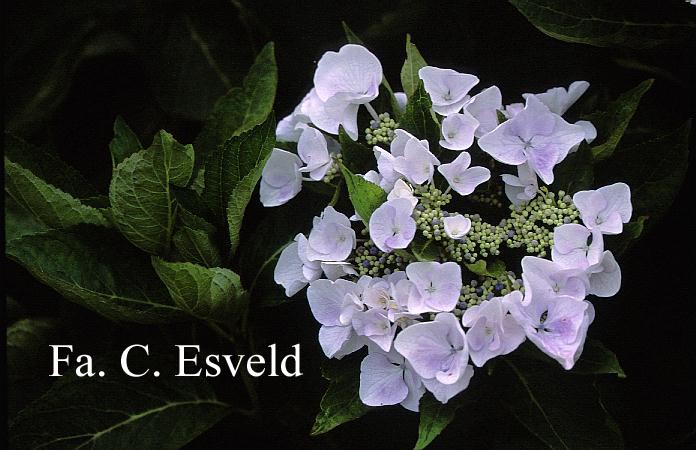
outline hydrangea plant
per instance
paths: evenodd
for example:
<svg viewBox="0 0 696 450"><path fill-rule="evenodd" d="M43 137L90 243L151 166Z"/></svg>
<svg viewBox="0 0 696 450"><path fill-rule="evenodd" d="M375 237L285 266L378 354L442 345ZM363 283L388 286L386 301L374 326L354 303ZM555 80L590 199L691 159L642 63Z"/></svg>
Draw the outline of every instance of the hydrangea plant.
<svg viewBox="0 0 696 450"><path fill-rule="evenodd" d="M529 358L531 345L568 371L580 360L595 313L593 302L616 295L621 286L621 271L613 252L605 247L604 236L622 234L626 225L634 229L631 187L622 181L596 187L583 176L583 164L598 133L591 120L571 120L564 116L591 86L584 80L538 93L522 93L521 101L505 104L498 86L480 88L478 76L428 65L413 44L407 41L407 58L401 75L404 92L393 92L375 55L349 34L350 43L323 55L317 65L312 89L290 115L280 121L275 132L281 147L274 148L262 174L260 200L266 208L290 202L304 187L322 183L335 190L331 201L318 210L311 229L296 235L293 242L282 250L275 266L274 279L290 297L304 289L312 314L319 323L318 341L327 358L341 360L356 352L359 361L357 396L364 407L400 405L409 410L432 415L431 397L444 406L468 395L469 383L484 370L492 371L496 361L520 349ZM325 410L314 426L319 433L353 417L328 418ZM426 445L446 424L427 435L422 428L419 445ZM337 203L345 183L351 202L339 208Z"/></svg>

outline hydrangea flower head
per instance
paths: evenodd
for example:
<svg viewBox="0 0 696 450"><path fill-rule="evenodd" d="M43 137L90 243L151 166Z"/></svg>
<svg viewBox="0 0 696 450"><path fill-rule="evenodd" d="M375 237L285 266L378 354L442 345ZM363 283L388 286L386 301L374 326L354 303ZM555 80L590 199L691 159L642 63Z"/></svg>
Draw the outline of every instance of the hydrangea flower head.
<svg viewBox="0 0 696 450"><path fill-rule="evenodd" d="M408 140L403 150L403 155L395 157L393 161L393 170L404 176L411 183L417 185L423 184L427 181L432 179L434 172L434 166L441 163L429 150L427 143L414 138Z"/></svg>
<svg viewBox="0 0 696 450"><path fill-rule="evenodd" d="M503 110L502 101L502 95L500 89L496 86L492 86L483 90L479 93L472 97L470 101L465 105L464 110L476 119L479 124L474 133L475 137L478 138L490 132L498 126L498 111Z"/></svg>
<svg viewBox="0 0 696 450"><path fill-rule="evenodd" d="M394 350L387 352L370 347L370 352L363 360L360 367L360 380L359 395L362 402L369 406L378 406L400 404L409 410L417 412L419 408L419 401L425 391L421 378L415 372L410 364L404 357Z"/></svg>
<svg viewBox="0 0 696 450"><path fill-rule="evenodd" d="M559 115L563 115L586 91L589 87L589 83L586 81L574 81L567 89L562 87L555 87L550 89L543 93L535 94L522 94L525 99L530 96L534 96L550 109L550 111Z"/></svg>
<svg viewBox="0 0 696 450"><path fill-rule="evenodd" d="M466 109L463 113L452 114L444 118L442 122L442 134L443 138L439 142L442 147L451 150L465 150L472 146L474 139L475 130L479 127L479 123Z"/></svg>
<svg viewBox="0 0 696 450"><path fill-rule="evenodd" d="M314 75L314 85L317 95L322 102L337 101L353 104L363 104L373 100L379 95L379 86L382 81L382 66L377 57L364 47L356 44L345 44L338 52L328 51L322 56L317 65L317 69Z"/></svg>
<svg viewBox="0 0 696 450"><path fill-rule="evenodd" d="M449 237L456 240L462 239L471 229L471 219L467 218L460 214L452 215L443 218L443 223L445 234Z"/></svg>
<svg viewBox="0 0 696 450"><path fill-rule="evenodd" d="M317 181L322 180L331 166L332 160L328 148L327 141L323 134L318 130L307 126L302 132L299 139L297 147L299 156L306 165L300 169L300 172L309 172L310 178Z"/></svg>

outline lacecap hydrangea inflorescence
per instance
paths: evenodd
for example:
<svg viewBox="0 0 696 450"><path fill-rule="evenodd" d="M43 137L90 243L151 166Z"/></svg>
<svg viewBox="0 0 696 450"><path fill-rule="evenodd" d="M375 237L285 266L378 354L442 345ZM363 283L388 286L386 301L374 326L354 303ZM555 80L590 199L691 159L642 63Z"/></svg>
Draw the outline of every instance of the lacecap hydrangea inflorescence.
<svg viewBox="0 0 696 450"><path fill-rule="evenodd" d="M358 176L384 191L384 201L373 207L368 218L335 209L335 200L321 211L308 234L300 234L281 252L273 275L289 297L308 287L306 293L313 315L320 324L319 343L328 358L340 358L367 346L360 372L360 400L371 406L399 404L415 412L426 389L443 404L467 387L475 369L493 358L513 352L526 339L569 370L580 356L595 311L587 296L612 297L620 288L622 274L612 253L604 249L603 236L619 234L632 215L630 188L624 182L572 193L553 188L555 167L597 135L594 126L588 121L567 122L562 115L590 86L584 80L536 94L523 94L524 103L503 104L500 88L492 85L475 93L478 76L425 65L418 72L421 86L430 99L432 117L440 131L439 143L400 128L400 114L407 110L412 99L400 91L392 95L393 110L377 112L371 103L379 97L383 74L378 58L361 45L349 44L321 56L314 75L314 86L290 115L277 124L277 141L296 143L296 152L275 148L264 169L259 193L264 206L284 205L299 193L304 182L330 182L348 175L337 135L342 129L349 138L373 149L373 168ZM363 109L372 118L361 131L357 121Z"/></svg>

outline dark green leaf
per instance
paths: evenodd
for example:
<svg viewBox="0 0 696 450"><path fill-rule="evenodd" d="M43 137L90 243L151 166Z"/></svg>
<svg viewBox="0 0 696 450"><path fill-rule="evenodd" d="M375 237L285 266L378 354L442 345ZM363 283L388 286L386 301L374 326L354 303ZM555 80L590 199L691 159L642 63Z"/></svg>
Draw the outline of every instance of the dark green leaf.
<svg viewBox="0 0 696 450"><path fill-rule="evenodd" d="M508 120L504 113L500 110L496 110L496 115L498 124L501 124L507 120Z"/></svg>
<svg viewBox="0 0 696 450"><path fill-rule="evenodd" d="M505 273L506 269L504 262L500 260L495 260L488 265L485 260L479 260L473 263L468 263L464 265L472 272L480 276L485 276L490 277L497 278L501 276Z"/></svg>
<svg viewBox="0 0 696 450"><path fill-rule="evenodd" d="M435 118L434 114L431 110L432 104L429 95L424 88L421 80L411 98L410 96L405 110L399 117L400 126L404 129L420 139L427 139L430 145L430 149L435 153L437 148L439 148L440 130L440 126Z"/></svg>
<svg viewBox="0 0 696 450"><path fill-rule="evenodd" d="M203 200L222 224L231 194L244 177L252 173L269 156L275 141L275 124L273 115L270 115L263 123L245 132L226 141L223 146L218 147L208 156L205 166L205 186L202 196Z"/></svg>
<svg viewBox="0 0 696 450"><path fill-rule="evenodd" d="M364 45L363 41L352 31L345 21L342 21L342 25L348 44Z"/></svg>
<svg viewBox="0 0 696 450"><path fill-rule="evenodd" d="M108 220L96 209L85 205L68 194L38 178L34 174L15 163L5 158L5 192L20 206L31 213L42 223L51 228L64 228L79 224L90 224L108 226Z"/></svg>
<svg viewBox="0 0 696 450"><path fill-rule="evenodd" d="M202 265L208 267L216 267L221 265L221 258L220 253L215 244L214 236L216 231L216 228L203 219L193 214L180 206L178 210L180 223L175 230L172 240L173 240L174 248L180 257L186 262L190 262Z"/></svg>
<svg viewBox="0 0 696 450"><path fill-rule="evenodd" d="M409 99L413 96L420 82L418 71L423 67L427 66L427 64L415 45L411 42L411 38L410 34L407 34L406 41L406 59L402 67L400 76L403 89Z"/></svg>
<svg viewBox="0 0 696 450"><path fill-rule="evenodd" d="M134 153L140 151L143 147L135 133L129 127L121 116L117 116L114 123L114 136L109 145L113 166L115 167L125 159Z"/></svg>
<svg viewBox="0 0 696 450"><path fill-rule="evenodd" d="M329 385L320 403L321 410L316 417L310 435L317 435L325 433L342 424L361 417L371 409L359 399L359 358L351 358L350 362L346 360L338 361L327 361L322 370L323 377L329 381Z"/></svg>
<svg viewBox="0 0 696 450"><path fill-rule="evenodd" d="M622 47L634 49L647 49L654 48L670 43L677 43L685 40L696 31L696 24L676 19L674 23L651 23L623 17L626 11L619 3L598 1L580 2L571 2L563 0L509 0L537 29L550 36L566 42L586 44L601 47Z"/></svg>
<svg viewBox="0 0 696 450"><path fill-rule="evenodd" d="M350 199L358 215L362 218L363 222L367 225L372 214L380 205L386 201L387 195L385 191L377 185L368 181L361 177L352 173L350 170L341 164L341 170L347 185Z"/></svg>
<svg viewBox="0 0 696 450"><path fill-rule="evenodd" d="M588 339L584 345L582 355L573 368L571 372L584 375L609 374L615 374L620 378L626 378L626 375L621 366L616 356L611 350L607 349L601 341L593 339Z"/></svg>
<svg viewBox="0 0 696 450"><path fill-rule="evenodd" d="M5 242L30 234L39 233L47 230L49 228L42 223L30 212L25 209L20 205L9 195L5 194Z"/></svg>
<svg viewBox="0 0 696 450"><path fill-rule="evenodd" d="M691 119L677 129L633 145L620 146L611 158L595 168L597 180L601 180L601 185L622 181L630 186L634 213L635 217L646 216L650 219L648 223L653 224L667 210L674 200L684 180L688 166L689 148L688 143Z"/></svg>
<svg viewBox="0 0 696 450"><path fill-rule="evenodd" d="M85 198L96 194L96 190L83 175L74 168L68 165L52 153L43 149L30 144L20 138L9 133L4 134L4 144L5 156L12 161L20 165L48 183L77 198Z"/></svg>
<svg viewBox="0 0 696 450"><path fill-rule="evenodd" d="M54 343L53 339L56 333L57 319L37 317L18 320L7 328L7 370L8 378L13 381L24 378L30 378L37 375L32 370L42 366L37 360L40 356L44 356L44 350L48 348L48 345Z"/></svg>
<svg viewBox="0 0 696 450"><path fill-rule="evenodd" d="M357 141L353 141L347 134L342 126L340 126L338 136L341 147L342 161L349 170L354 173L365 173L374 167L375 158L371 148Z"/></svg>
<svg viewBox="0 0 696 450"><path fill-rule="evenodd" d="M191 145L180 145L168 132L160 131L149 148L135 153L123 161L114 169L109 192L109 197L112 208L113 217L119 229L134 245L149 253L158 254L168 254L173 231L177 204L171 185L185 186L191 177L193 168L193 149Z"/></svg>
<svg viewBox="0 0 696 450"><path fill-rule="evenodd" d="M615 149L625 132L627 127L635 112L642 97L652 85L653 81L652 78L644 81L634 88L622 94L615 100L609 104L606 111L594 114L589 118L598 129L598 137L603 141L599 144L593 145L591 150L593 159L598 160L602 160L612 155Z"/></svg>
<svg viewBox="0 0 696 450"><path fill-rule="evenodd" d="M205 379L201 377L182 379L166 376L155 378L150 374L142 378L127 377L116 365L103 362L97 367L107 372L105 377L78 377L73 374L62 377L43 396L19 413L10 428L11 448L20 449L47 448L78 448L109 449L121 448L156 449L176 449L182 447L215 424L230 411L229 405L218 400Z"/></svg>
<svg viewBox="0 0 696 450"><path fill-rule="evenodd" d="M271 42L266 45L257 56L245 79L241 88L235 87L217 101L210 116L206 121L203 129L195 141L195 147L202 162L221 145L230 138L241 134L266 120L272 110L276 92L277 80L277 70L274 52L274 44Z"/></svg>
<svg viewBox="0 0 696 450"><path fill-rule="evenodd" d="M562 190L571 195L576 192L582 190L594 188L594 174L592 153L590 147L583 142L578 150L570 154L560 163L554 169L554 182L551 184L556 191Z"/></svg>
<svg viewBox="0 0 696 450"><path fill-rule="evenodd" d="M440 252L438 247L434 240L430 239L426 240L418 236L410 245L410 249L413 255L417 261L434 261L440 256Z"/></svg>
<svg viewBox="0 0 696 450"><path fill-rule="evenodd" d="M240 312L245 305L247 298L243 289L238 275L229 269L216 267L208 268L190 263L168 262L156 257L152 257L152 264L159 277L167 287L176 305L193 316L201 319L227 322L234 319L235 314Z"/></svg>
<svg viewBox="0 0 696 450"><path fill-rule="evenodd" d="M456 411L460 405L458 401L451 401L444 405L430 394L427 393L421 398L419 406L420 419L418 433L418 439L413 450L421 450L427 447L455 418Z"/></svg>
<svg viewBox="0 0 696 450"><path fill-rule="evenodd" d="M147 257L134 249L116 233L103 228L83 226L66 230L52 230L39 234L26 235L7 243L6 254L23 266L38 280L54 289L65 298L90 309L112 320L142 323L161 323L177 321L186 317L177 307L170 303L169 295L151 267Z"/></svg>
<svg viewBox="0 0 696 450"><path fill-rule="evenodd" d="M611 250L614 255L618 256L624 253L631 246L633 242L641 236L648 216L640 216L635 219L623 225L623 231L618 235L609 235L605 237L605 248Z"/></svg>
<svg viewBox="0 0 696 450"><path fill-rule="evenodd" d="M602 407L590 380L583 377L562 377L557 368L549 368L537 361L506 357L508 370L496 370L495 374L502 402L523 425L549 448L554 449L623 448L623 439L616 423Z"/></svg>

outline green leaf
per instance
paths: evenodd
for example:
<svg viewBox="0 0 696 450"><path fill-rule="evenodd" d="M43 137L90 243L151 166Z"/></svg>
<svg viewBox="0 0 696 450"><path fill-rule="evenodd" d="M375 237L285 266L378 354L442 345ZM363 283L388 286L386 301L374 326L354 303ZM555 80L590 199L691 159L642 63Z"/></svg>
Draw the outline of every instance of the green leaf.
<svg viewBox="0 0 696 450"><path fill-rule="evenodd" d="M645 222L648 218L648 216L643 215L623 225L623 232L617 235L607 235L605 238L605 248L610 249L615 256L622 255L642 234L645 227Z"/></svg>
<svg viewBox="0 0 696 450"><path fill-rule="evenodd" d="M575 373L585 375L608 374L615 374L620 378L626 378L626 375L621 366L616 356L611 350L607 349L601 341L593 339L588 339L585 343L581 357L576 363L570 373Z"/></svg>
<svg viewBox="0 0 696 450"><path fill-rule="evenodd" d="M411 42L411 38L410 34L406 34L406 59L402 67L400 76L403 89L409 99L413 96L420 82L418 71L423 67L427 66L426 62L415 45Z"/></svg>
<svg viewBox="0 0 696 450"><path fill-rule="evenodd" d="M119 229L129 241L142 250L154 254L165 254L169 252L171 236L173 231L177 205L172 186L185 186L191 177L193 168L193 149L191 145L180 145L168 132L160 131L149 148L135 153L123 161L114 169L109 191L109 197L112 208L113 217Z"/></svg>
<svg viewBox="0 0 696 450"><path fill-rule="evenodd" d="M78 171L64 162L54 154L46 150L30 144L15 135L6 132L4 136L4 144L5 156L12 161L30 171L39 178L76 198L83 198L95 195L97 191L86 178Z"/></svg>
<svg viewBox="0 0 696 450"><path fill-rule="evenodd" d="M634 216L649 216L649 224L654 224L659 217L666 212L674 200L685 178L688 166L689 152L689 136L692 120L688 120L679 128L648 140L644 140L632 145L619 146L611 159L596 168L596 178L601 181L600 186L621 180L630 186Z"/></svg>
<svg viewBox="0 0 696 450"><path fill-rule="evenodd" d="M273 43L269 42L260 52L245 78L241 88L233 88L217 101L210 116L205 123L203 129L194 142L202 162L222 144L230 138L241 134L264 122L272 111L276 93L277 81L277 70Z"/></svg>
<svg viewBox="0 0 696 450"><path fill-rule="evenodd" d="M348 168L341 164L341 170L347 185L350 199L358 215L362 218L363 222L367 225L372 214L380 205L386 201L387 195L385 191L377 185L368 181L363 178L352 173Z"/></svg>
<svg viewBox="0 0 696 450"><path fill-rule="evenodd" d="M578 150L570 154L559 164L554 169L554 182L551 184L556 191L562 190L571 195L578 191L594 188L594 173L592 153L590 147L583 142Z"/></svg>
<svg viewBox="0 0 696 450"><path fill-rule="evenodd" d="M5 158L5 192L20 206L31 213L42 223L51 228L64 228L81 223L108 226L108 220L96 209L85 205L70 195L36 177L33 173L19 165Z"/></svg>
<svg viewBox="0 0 696 450"><path fill-rule="evenodd" d="M20 205L9 195L5 194L5 241L7 242L25 235L39 233L49 229L42 223L30 212L25 209Z"/></svg>
<svg viewBox="0 0 696 450"><path fill-rule="evenodd" d="M235 136L227 141L223 147L217 149L208 159L206 163L206 180L203 198L218 219L221 224L226 216L230 242L230 255L234 254L238 245L245 210L250 200L256 185L261 177L264 166L272 151L275 141L275 121L272 113L263 123L239 136Z"/></svg>
<svg viewBox="0 0 696 450"><path fill-rule="evenodd" d="M57 320L52 318L39 317L21 319L15 322L7 328L7 373L10 380L36 377L34 370L42 365L38 358L43 356L49 344L54 343L53 339L56 333Z"/></svg>
<svg viewBox="0 0 696 450"><path fill-rule="evenodd" d="M329 361L322 367L322 376L329 381L329 385L320 403L320 411L316 417L310 434L314 436L325 433L342 424L361 417L371 409L359 399L359 358L351 358L351 360Z"/></svg>
<svg viewBox="0 0 696 450"><path fill-rule="evenodd" d="M200 377L181 379L170 376L155 378L150 374L141 378L126 377L118 366L95 360L94 366L107 372L105 377L78 377L72 374L60 378L49 391L18 414L10 427L11 447L16 449L43 448L87 448L102 449L125 448L152 449L179 449L214 425L231 410L229 405L218 400L205 379Z"/></svg>
<svg viewBox="0 0 696 450"><path fill-rule="evenodd" d="M214 236L216 231L216 228L203 219L193 214L180 206L178 210L180 223L175 230L172 240L176 251L181 258L186 262L190 262L202 265L208 267L215 267L220 266L222 261L220 253L215 244Z"/></svg>
<svg viewBox="0 0 696 450"><path fill-rule="evenodd" d="M562 377L557 368L550 368L537 361L516 359L512 357L504 357L509 370L504 370L504 365L495 372L501 400L518 421L550 449L623 448L623 439L616 423L603 408L590 380L585 377Z"/></svg>
<svg viewBox="0 0 696 450"><path fill-rule="evenodd" d="M465 266L472 272L480 276L483 276L497 278L501 276L505 273L506 269L504 262L500 260L494 260L489 266L485 260L479 260L473 263L466 263Z"/></svg>
<svg viewBox="0 0 696 450"><path fill-rule="evenodd" d="M677 43L684 40L696 30L696 25L690 22L658 23L642 22L633 18L625 18L626 9L613 2L594 1L586 2L571 2L563 0L509 0L537 29L553 38L572 43L579 43L601 47L622 47L634 49L647 49L656 48L669 43Z"/></svg>
<svg viewBox="0 0 696 450"><path fill-rule="evenodd" d="M421 139L427 139L430 145L431 151L435 152L439 148L440 132L440 126L435 118L434 114L431 110L432 104L429 95L424 89L422 81L420 81L412 97L409 97L405 110L398 118L402 128Z"/></svg>
<svg viewBox="0 0 696 450"><path fill-rule="evenodd" d="M634 88L622 94L615 100L609 104L605 112L595 113L589 118L598 129L598 136L603 139L602 143L593 145L591 150L593 159L598 160L602 160L612 155L615 149L625 132L627 127L635 112L642 97L652 85L654 79L649 79L644 81Z"/></svg>
<svg viewBox="0 0 696 450"><path fill-rule="evenodd" d="M349 170L354 173L365 173L374 167L374 154L371 148L357 141L353 141L347 134L343 126L339 126L338 140L341 146L342 161Z"/></svg>
<svg viewBox="0 0 696 450"><path fill-rule="evenodd" d="M160 278L166 286L176 305L193 316L205 320L228 322L245 306L247 298L241 285L240 276L228 269L219 267L209 268L190 263L168 262L156 257L152 257L152 265Z"/></svg>
<svg viewBox="0 0 696 450"><path fill-rule="evenodd" d="M440 256L440 252L434 240L430 239L426 240L420 237L416 237L410 246L410 250L417 261L434 261Z"/></svg>
<svg viewBox="0 0 696 450"><path fill-rule="evenodd" d="M419 405L420 423L419 421L418 438L414 450L421 450L425 448L454 420L456 412L460 405L455 401L451 401L446 404L441 403L428 393L421 398Z"/></svg>
<svg viewBox="0 0 696 450"><path fill-rule="evenodd" d="M6 254L25 268L37 279L55 290L65 298L90 309L112 320L142 323L164 323L178 321L186 316L170 302L168 293L154 272L147 257L134 249L116 233L103 228L80 226L65 230L50 230L40 234L27 235L7 242Z"/></svg>
<svg viewBox="0 0 696 450"><path fill-rule="evenodd" d="M113 166L115 167L132 154L140 151L143 147L135 133L129 127L121 116L117 116L114 123L114 136L109 145Z"/></svg>
<svg viewBox="0 0 696 450"><path fill-rule="evenodd" d="M205 166L205 186L202 196L203 200L214 214L220 223L223 223L227 207L232 193L245 177L255 171L258 166L263 164L272 150L275 140L275 123L272 113L264 122L238 136L234 136L225 142L223 146L218 147L208 156Z"/></svg>
<svg viewBox="0 0 696 450"><path fill-rule="evenodd" d="M353 32L345 21L342 21L342 25L348 44L364 45L363 41Z"/></svg>

